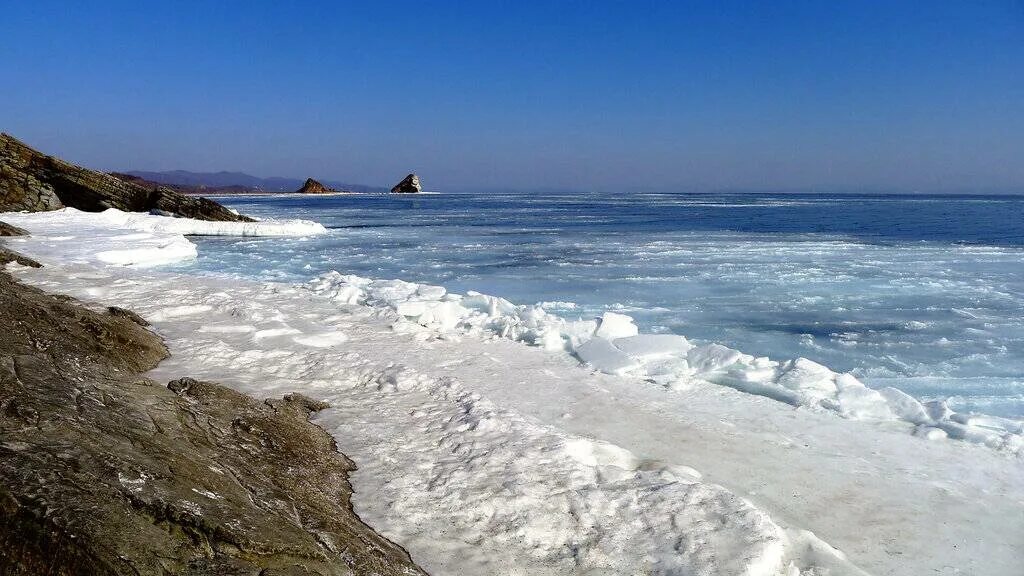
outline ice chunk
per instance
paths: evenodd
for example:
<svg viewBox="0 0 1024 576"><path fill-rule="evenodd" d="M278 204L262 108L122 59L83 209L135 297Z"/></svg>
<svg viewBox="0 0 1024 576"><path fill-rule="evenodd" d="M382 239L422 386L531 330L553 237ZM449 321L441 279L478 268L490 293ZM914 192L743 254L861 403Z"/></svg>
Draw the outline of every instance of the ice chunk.
<svg viewBox="0 0 1024 576"><path fill-rule="evenodd" d="M436 325L442 330L447 331L456 327L470 312L457 302L451 301L443 302L431 302L427 304L424 311L419 314L418 322L423 325ZM414 304L410 302L402 305Z"/></svg>
<svg viewBox="0 0 1024 576"><path fill-rule="evenodd" d="M690 366L696 374L700 374L722 369L733 364L742 358L743 354L738 351L719 344L709 344L692 348L688 351L687 358Z"/></svg>
<svg viewBox="0 0 1024 576"><path fill-rule="evenodd" d="M836 384L839 390L837 395L840 413L847 417L855 419L866 419L889 420L894 419L894 414L885 398L877 391L865 386L852 376L848 374L841 374L836 379Z"/></svg>
<svg viewBox="0 0 1024 576"><path fill-rule="evenodd" d="M396 312L402 316L411 317L417 317L423 314L427 309L427 303L420 301L406 301L398 303L396 307Z"/></svg>
<svg viewBox="0 0 1024 576"><path fill-rule="evenodd" d="M556 351L565 350L566 344L560 332L555 329L547 329L537 338L535 344L549 351Z"/></svg>
<svg viewBox="0 0 1024 576"><path fill-rule="evenodd" d="M778 380L778 384L788 389L802 392L813 397L833 396L836 392L835 373L826 367L805 358L797 358L797 359L784 363L780 369L784 371Z"/></svg>
<svg viewBox="0 0 1024 576"><path fill-rule="evenodd" d="M948 419L953 413L953 412L948 406L947 402L943 400L934 400L932 401L928 401L923 404L928 416L935 421L940 421Z"/></svg>
<svg viewBox="0 0 1024 576"><path fill-rule="evenodd" d="M576 348L575 353L582 361L588 364L598 371L610 374L624 374L639 368L639 363L606 340L601 338L594 338Z"/></svg>
<svg viewBox="0 0 1024 576"><path fill-rule="evenodd" d="M375 299L391 303L396 303L404 301L417 292L419 285L401 280L375 280L369 286L369 294Z"/></svg>
<svg viewBox="0 0 1024 576"><path fill-rule="evenodd" d="M464 306L478 310L492 316L498 316L514 314L517 307L507 300L497 297L478 293L470 290L462 301Z"/></svg>
<svg viewBox="0 0 1024 576"><path fill-rule="evenodd" d="M920 437L930 440L936 440L948 438L948 434L940 428L929 426L920 426L914 430L914 435Z"/></svg>
<svg viewBox="0 0 1024 576"><path fill-rule="evenodd" d="M684 336L662 334L660 335L639 335L612 340L615 346L632 357L645 362L675 356L685 357L687 352L693 347Z"/></svg>
<svg viewBox="0 0 1024 576"><path fill-rule="evenodd" d="M419 285L417 292L418 297L424 300L440 300L446 295L446 290L444 287L431 285Z"/></svg>
<svg viewBox="0 0 1024 576"><path fill-rule="evenodd" d="M182 237L178 237L136 248L103 250L96 253L94 258L104 263L123 266L151 266L167 264L191 260L196 258L198 253L195 244Z"/></svg>
<svg viewBox="0 0 1024 576"><path fill-rule="evenodd" d="M896 416L903 420L917 424L922 424L932 421L923 405L917 400L905 393L895 388L889 387L879 389L879 393L888 403L889 407Z"/></svg>
<svg viewBox="0 0 1024 576"><path fill-rule="evenodd" d="M605 312L602 317L599 325L595 334L596 337L602 338L610 340L620 338L635 336L639 333L638 328L634 323L632 317L614 312Z"/></svg>
<svg viewBox="0 0 1024 576"><path fill-rule="evenodd" d="M567 337L572 348L589 339L592 338L597 328L597 322L593 320L579 320L577 321L568 323L561 328L562 333Z"/></svg>

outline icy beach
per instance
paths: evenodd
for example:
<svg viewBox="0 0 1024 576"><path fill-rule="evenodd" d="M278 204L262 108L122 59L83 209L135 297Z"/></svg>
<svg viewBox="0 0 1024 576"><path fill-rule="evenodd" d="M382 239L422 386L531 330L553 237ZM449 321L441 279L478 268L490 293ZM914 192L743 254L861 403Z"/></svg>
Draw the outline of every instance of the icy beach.
<svg viewBox="0 0 1024 576"><path fill-rule="evenodd" d="M1018 420L957 412L892 391L864 387L856 378L806 360L757 358L718 344L693 344L683 336L642 334L630 317L615 312L577 322L481 293L453 294L441 286L330 273L302 283L259 282L172 271L151 266L196 258L196 244L181 234L213 233L198 222L154 216L63 212L3 215L3 219L33 234L8 245L45 263L41 270L15 269L19 279L51 291L135 310L152 322L173 353L153 377L183 369L262 397L297 390L333 405L317 419L360 466L353 479L357 511L368 524L408 549L415 560L433 574L826 574L1016 574L1024 556L1024 484ZM222 234L317 234L323 230L310 222L259 223L263 228L217 229Z"/></svg>
<svg viewBox="0 0 1024 576"><path fill-rule="evenodd" d="M199 258L174 268L186 273L211 273L241 278L303 283L332 271L374 279L398 279L441 287L464 296L471 291L498 296L517 304L538 304L548 313L568 320L595 319L610 311L631 316L642 334L681 334L694 343L719 343L753 356L782 360L804 357L840 373L849 373L873 389L896 388L922 401L946 401L955 412L975 412L1024 420L1024 198L984 196L729 194L507 194L465 193L413 198L365 195L342 198L230 198L230 205L243 213L268 218L302 217L323 223L329 232L309 239L201 237Z"/></svg>

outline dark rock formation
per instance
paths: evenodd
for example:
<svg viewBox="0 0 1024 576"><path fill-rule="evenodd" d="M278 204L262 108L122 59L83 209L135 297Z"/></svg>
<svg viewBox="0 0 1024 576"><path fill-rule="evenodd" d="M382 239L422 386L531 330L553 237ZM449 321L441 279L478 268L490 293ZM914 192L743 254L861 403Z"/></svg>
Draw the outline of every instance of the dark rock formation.
<svg viewBox="0 0 1024 576"><path fill-rule="evenodd" d="M25 236L29 235L28 231L1 221L0 222L0 237L7 236Z"/></svg>
<svg viewBox="0 0 1024 576"><path fill-rule="evenodd" d="M391 193L418 193L422 191L422 189L419 178L416 174L409 174L399 183L391 189Z"/></svg>
<svg viewBox="0 0 1024 576"><path fill-rule="evenodd" d="M0 245L0 267L4 266L12 262L25 266L39 268L43 266L33 259L24 256L16 252L10 250ZM0 314L0 318L4 318L2 314Z"/></svg>
<svg viewBox="0 0 1024 576"><path fill-rule="evenodd" d="M300 189L297 190L296 193L305 194L318 194L335 193L338 191L327 187L312 178L308 178Z"/></svg>
<svg viewBox="0 0 1024 576"><path fill-rule="evenodd" d="M141 326L146 327L150 326L149 322L133 311L114 306L107 307L107 312L112 316L125 318Z"/></svg>
<svg viewBox="0 0 1024 576"><path fill-rule="evenodd" d="M79 167L39 152L6 134L0 134L0 211L43 211L69 207L92 212L113 208L134 212L158 210L196 219L223 221L252 221L248 218L235 214L214 201L204 198L186 196L164 187L147 187L100 172Z"/></svg>
<svg viewBox="0 0 1024 576"><path fill-rule="evenodd" d="M115 575L161 574L216 575L423 574L403 550L364 525L352 511L347 474L355 465L337 450L332 437L307 421L310 413L325 406L298 395L262 402L215 384L182 378L162 387L140 376L169 354L160 339L124 311L94 312L69 298L52 296L19 283L0 270L0 468L0 575Z"/></svg>

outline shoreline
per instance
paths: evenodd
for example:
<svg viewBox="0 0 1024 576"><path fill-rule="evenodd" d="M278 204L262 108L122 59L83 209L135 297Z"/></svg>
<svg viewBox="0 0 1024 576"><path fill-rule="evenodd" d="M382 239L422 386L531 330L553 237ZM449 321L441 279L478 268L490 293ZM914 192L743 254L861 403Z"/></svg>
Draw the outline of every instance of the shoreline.
<svg viewBox="0 0 1024 576"><path fill-rule="evenodd" d="M463 337L508 339L560 355L568 353L583 365L599 372L634 379L638 384L683 391L697 383L712 383L815 412L825 412L873 426L893 426L928 441L961 441L985 445L999 452L1024 458L1024 421L981 413L953 411L945 400L920 401L896 388L867 386L850 373L839 373L804 357L782 360L754 356L714 342L692 343L684 336L640 333L631 316L609 311L593 320L573 319L549 312L543 305L518 305L499 297L469 291L464 295L448 292L445 287L404 281L372 279L330 271L300 285L337 303L366 305L382 313L393 313L423 332L425 338ZM86 230L97 237L95 250L79 250L75 255L81 262L104 265L157 266L196 259L198 247L186 236L307 237L329 233L321 224L307 220L266 220L241 223L209 222L108 210L97 214L68 209L45 213L8 215L13 222L44 227L61 243L67 241L63 229ZM137 245L125 250L125 243Z"/></svg>
<svg viewBox="0 0 1024 576"><path fill-rule="evenodd" d="M237 389L277 393L258 386L269 372L296 389L311 387L321 394L347 394L328 385L340 377L366 407L387 400L394 420L409 407L391 396L404 393L437 406L440 415L453 400L449 389L438 395L440 381L457 381L462 392L476 397L469 410L502 415L490 424L522 428L520 436L557 439L548 450L567 450L576 470L613 471L634 481L652 471L693 480L686 467L696 467L710 483L721 484L788 526L783 555L806 563L821 541L800 539L800 529L811 529L820 537L848 553L850 561L872 572L923 573L929 557L937 574L949 566L982 574L1012 574L1012 560L1021 558L1022 529L1011 509L1024 501L1019 462L967 443L929 442L879 427L850 422L709 384L684 391L666 391L614 376L590 373L571 360L507 340L482 341L471 337L436 339L388 311L332 302L299 287L189 276L190 290L176 289L178 276L129 269L88 267L64 276L46 271L24 272L25 277L93 299L110 298L140 310L166 337L173 354L166 369L177 363L217 372L211 356L230 359L231 370L218 379ZM412 483L406 490L419 494L426 506L438 495L384 460L373 438L352 440L368 432L335 423L333 433L351 443L361 469L353 476L358 512L370 524L408 549L429 570L443 558L431 542L437 534L409 532L402 517L383 504L401 502L405 495L393 484ZM295 340L315 335L329 346L294 347ZM240 324L249 302L260 303L261 313ZM971 496L994 486L1005 492L971 500ZM970 512L980 509L990 514L982 527ZM947 513L962 515L955 523L934 508L940 503ZM397 356L409 373L408 383L392 360ZM477 521L465 520L466 533L479 533ZM448 430L449 438L460 439L468 430ZM168 306L168 298L195 302ZM521 458L533 452L525 447L513 454ZM288 352L274 367L275 351ZM893 470L907 473L907 479L892 478ZM327 413L319 417L329 425L335 422ZM523 476L518 484L529 485L533 480ZM750 469L764 476L748 479ZM968 536L957 531L981 528ZM406 439L415 446L418 433ZM485 467L484 475L501 473ZM867 524L877 532L864 535ZM57 265L72 270L80 265Z"/></svg>
<svg viewBox="0 0 1024 576"><path fill-rule="evenodd" d="M327 197L349 197L358 196L414 198L420 196L432 196L450 194L445 192L429 191L424 191L416 193L367 192L339 192L305 194L293 192L254 192L220 193L203 194L197 193L181 193L187 196L202 197L212 199L228 199L242 197L281 197L288 198L295 197L304 198Z"/></svg>
<svg viewBox="0 0 1024 576"><path fill-rule="evenodd" d="M5 410L0 420L0 572L15 574L71 574L172 573L237 574L273 571L332 574L338 570L393 575L424 574L401 548L366 526L353 511L349 478L354 466L327 432L309 421L324 405L297 394L276 399L247 396L216 383L180 377L187 369L163 384L144 376L170 355L163 341L138 314L123 308L89 305L64 295L42 291L12 278L19 267L40 267L39 263L6 249L0 242L0 263L15 263L12 269L0 270L0 305L6 329L0 341L0 399Z"/></svg>

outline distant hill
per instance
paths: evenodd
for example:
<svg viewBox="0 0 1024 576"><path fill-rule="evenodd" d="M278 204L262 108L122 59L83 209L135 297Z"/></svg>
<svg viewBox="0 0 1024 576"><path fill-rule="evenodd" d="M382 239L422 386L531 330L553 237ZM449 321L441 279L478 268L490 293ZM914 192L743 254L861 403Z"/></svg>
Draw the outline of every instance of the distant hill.
<svg viewBox="0 0 1024 576"><path fill-rule="evenodd" d="M140 171L130 171L125 174L144 180L170 186L193 189L206 189L210 191L237 192L253 191L276 192L293 192L303 187L304 179L275 177L262 178L239 172L193 172L180 170L162 172ZM337 190L368 193L387 192L386 188L330 181L323 181L324 185Z"/></svg>

